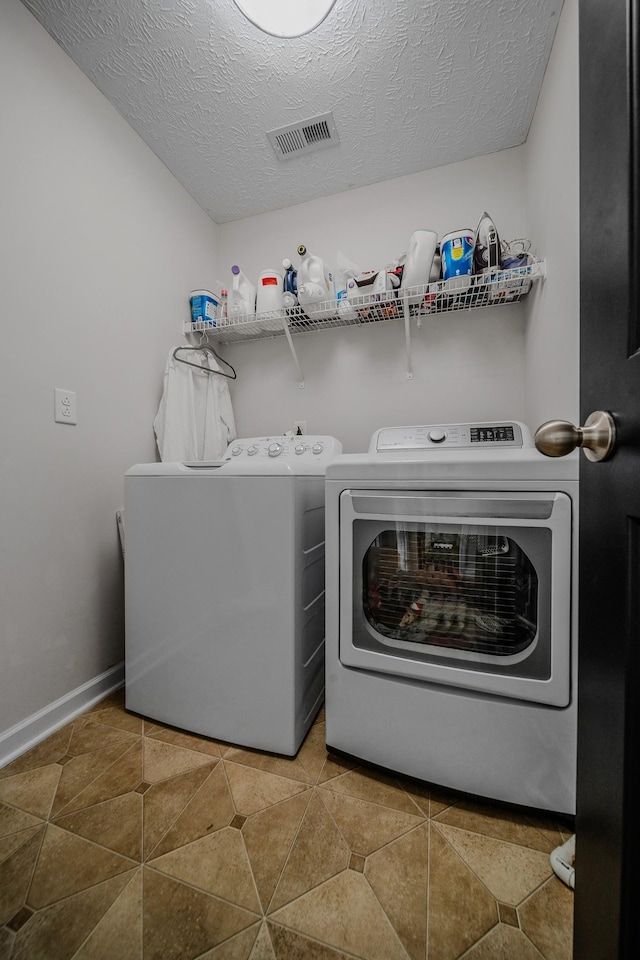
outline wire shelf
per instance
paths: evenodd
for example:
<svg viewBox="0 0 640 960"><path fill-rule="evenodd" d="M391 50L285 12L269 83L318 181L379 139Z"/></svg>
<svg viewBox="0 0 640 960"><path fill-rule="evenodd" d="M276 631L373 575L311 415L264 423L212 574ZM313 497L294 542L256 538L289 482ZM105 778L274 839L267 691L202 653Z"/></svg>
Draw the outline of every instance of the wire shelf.
<svg viewBox="0 0 640 960"><path fill-rule="evenodd" d="M525 266L486 274L455 278L397 291L391 290L381 294L351 297L347 300L337 300L269 312L229 318L214 324L210 322L183 323L184 334L199 333L223 343L261 339L364 324L413 319L419 320L433 315L516 303L529 293L533 283L545 275L545 261L538 261Z"/></svg>

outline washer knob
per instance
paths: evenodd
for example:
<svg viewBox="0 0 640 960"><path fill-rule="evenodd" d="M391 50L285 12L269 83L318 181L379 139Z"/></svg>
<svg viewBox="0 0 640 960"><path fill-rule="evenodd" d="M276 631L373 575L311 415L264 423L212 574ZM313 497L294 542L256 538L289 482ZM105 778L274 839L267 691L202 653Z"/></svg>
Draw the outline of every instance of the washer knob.
<svg viewBox="0 0 640 960"><path fill-rule="evenodd" d="M301 455L305 452L306 448L304 444L297 444L295 447L295 452L297 455Z"/></svg>
<svg viewBox="0 0 640 960"><path fill-rule="evenodd" d="M275 457L279 456L282 452L283 448L282 444L275 442L268 445L268 453L269 457Z"/></svg>
<svg viewBox="0 0 640 960"><path fill-rule="evenodd" d="M319 443L315 443L312 447L312 452L315 454L321 454L323 451L323 444Z"/></svg>
<svg viewBox="0 0 640 960"><path fill-rule="evenodd" d="M256 445L252 445L248 447L247 452L249 456L253 456L257 454L258 452L258 448Z"/></svg>
<svg viewBox="0 0 640 960"><path fill-rule="evenodd" d="M445 440L447 435L445 431L441 429L436 429L429 431L428 436L429 440L434 443L440 443Z"/></svg>
<svg viewBox="0 0 640 960"><path fill-rule="evenodd" d="M238 446L236 446L232 448L232 454L233 456L237 456L242 453L242 448Z"/></svg>

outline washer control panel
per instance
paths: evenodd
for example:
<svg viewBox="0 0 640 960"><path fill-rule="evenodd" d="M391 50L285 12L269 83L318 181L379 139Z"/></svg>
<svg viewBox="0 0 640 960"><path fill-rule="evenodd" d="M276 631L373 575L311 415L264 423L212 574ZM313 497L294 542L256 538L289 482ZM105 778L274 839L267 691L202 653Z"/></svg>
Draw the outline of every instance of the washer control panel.
<svg viewBox="0 0 640 960"><path fill-rule="evenodd" d="M224 456L225 461L243 462L252 459L257 463L266 461L279 462L293 462L299 465L309 461L318 464L327 463L342 451L342 446L336 438L324 435L318 436L305 435L297 436L282 435L276 436L242 439L237 439L230 444Z"/></svg>
<svg viewBox="0 0 640 960"><path fill-rule="evenodd" d="M396 452L447 448L465 450L519 448L533 445L527 426L517 421L495 421L486 423L442 424L382 428L373 435L369 449L370 453Z"/></svg>

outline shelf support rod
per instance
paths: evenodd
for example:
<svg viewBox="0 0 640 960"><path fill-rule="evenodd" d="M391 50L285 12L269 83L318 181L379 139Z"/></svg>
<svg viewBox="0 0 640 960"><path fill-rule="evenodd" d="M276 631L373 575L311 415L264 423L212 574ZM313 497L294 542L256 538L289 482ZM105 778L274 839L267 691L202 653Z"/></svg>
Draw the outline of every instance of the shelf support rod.
<svg viewBox="0 0 640 960"><path fill-rule="evenodd" d="M407 361L407 380L413 380L413 373L411 359L411 343L410 320L410 316L409 301L406 295L403 299L403 310L405 329L405 334Z"/></svg>
<svg viewBox="0 0 640 960"><path fill-rule="evenodd" d="M289 327L286 315L283 319L283 329L288 341L289 346L299 377L299 389L304 389L305 385L304 377L299 363Z"/></svg>

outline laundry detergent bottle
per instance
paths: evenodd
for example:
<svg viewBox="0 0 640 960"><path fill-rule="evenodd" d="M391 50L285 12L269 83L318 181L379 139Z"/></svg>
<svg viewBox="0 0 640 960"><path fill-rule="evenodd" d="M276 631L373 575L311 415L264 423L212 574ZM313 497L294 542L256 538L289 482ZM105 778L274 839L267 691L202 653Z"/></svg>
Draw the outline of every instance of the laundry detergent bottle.
<svg viewBox="0 0 640 960"><path fill-rule="evenodd" d="M243 273L237 264L231 267L232 277L232 284L227 296L227 311L228 321L244 316L256 314L256 288Z"/></svg>
<svg viewBox="0 0 640 960"><path fill-rule="evenodd" d="M297 274L298 288L298 301L309 317L320 319L335 317L335 307L332 303L335 299L335 290L333 274L323 259L308 252L306 246L302 244L296 249L302 260Z"/></svg>
<svg viewBox="0 0 640 960"><path fill-rule="evenodd" d="M283 304L285 308L291 308L296 306L298 302L297 289L297 272L290 259L285 258L281 263L284 269L283 290Z"/></svg>

